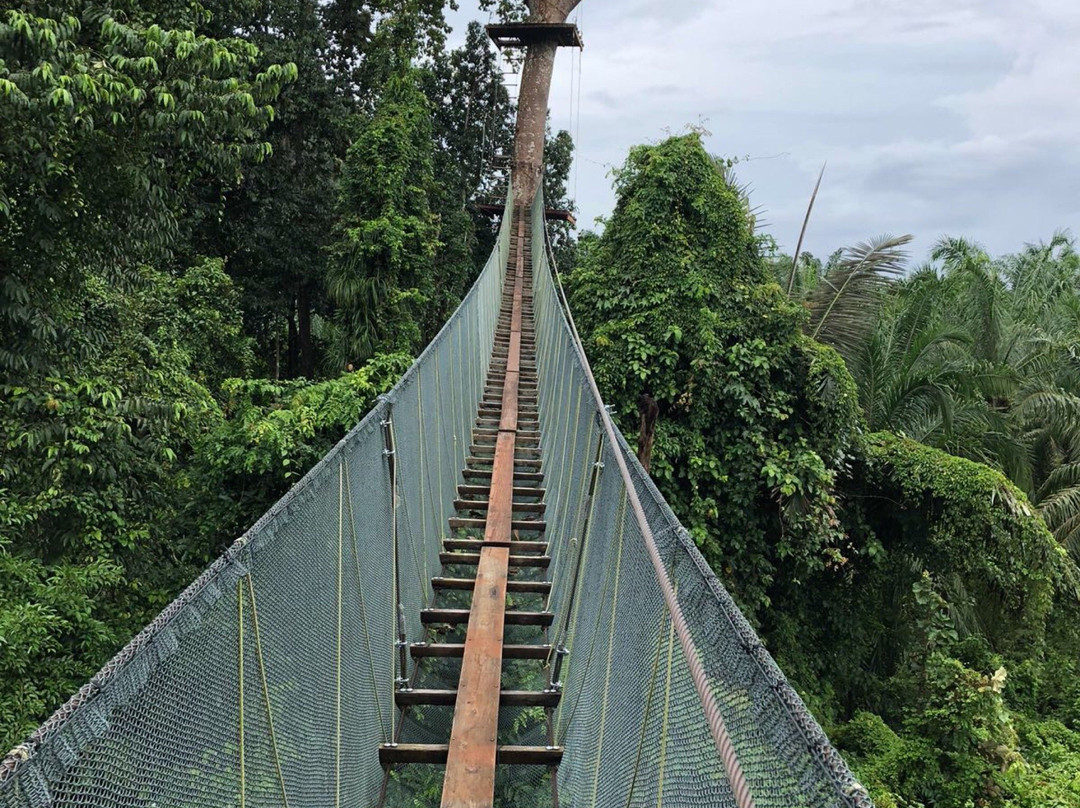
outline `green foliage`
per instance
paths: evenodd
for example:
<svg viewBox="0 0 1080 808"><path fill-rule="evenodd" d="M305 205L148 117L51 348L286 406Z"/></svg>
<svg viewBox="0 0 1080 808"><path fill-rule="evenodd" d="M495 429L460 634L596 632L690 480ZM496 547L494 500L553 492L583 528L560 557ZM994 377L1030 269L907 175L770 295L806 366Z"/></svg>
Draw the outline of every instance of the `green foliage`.
<svg viewBox="0 0 1080 808"><path fill-rule="evenodd" d="M212 502L204 498L194 503L200 510L192 515L191 529L202 531L208 538L200 543L207 561L263 513L374 406L377 396L389 390L411 363L409 355L379 355L359 370L313 384L304 380L280 381L257 379L229 379L223 386L223 420L200 438L196 448L198 457L189 475L190 484L199 492L215 492Z"/></svg>
<svg viewBox="0 0 1080 808"><path fill-rule="evenodd" d="M82 340L64 368L47 375L32 374L0 388L0 694L0 739L10 746L79 687L127 637L139 629L192 572L178 563L192 548L169 531L171 522L183 508L188 492L177 482L198 438L221 417L207 386L218 384L225 373L244 370L251 360L250 345L242 336L235 292L219 261L202 261L175 278L142 266L124 288L99 275L86 275L77 313L70 314L73 338Z"/></svg>
<svg viewBox="0 0 1080 808"><path fill-rule="evenodd" d="M468 24L464 43L460 48L436 55L431 64L418 76L429 102L432 119L434 191L430 204L439 221L439 242L436 258L439 282L435 286L430 306L432 324L441 324L454 310L484 264L494 245L497 232L488 216L481 214L469 215L465 207L495 192L499 183L507 181L504 172L493 163L495 153L509 154L513 137L512 110L497 60L485 30L478 22Z"/></svg>
<svg viewBox="0 0 1080 808"><path fill-rule="evenodd" d="M482 29L471 30L465 49L446 55L443 3L282 2L275 0L93 4L82 0L47 0L0 12L0 368L0 743L13 744L81 685L109 656L353 426L406 367L414 354L457 303L474 275L475 226L463 208L477 187L490 187L489 140L508 136L509 104ZM448 66L438 87L466 118L441 115L434 129L412 60ZM315 376L319 351L369 327L361 345L329 357L326 381L279 381L280 377ZM329 269L337 270L335 298L326 293Z"/></svg>
<svg viewBox="0 0 1080 808"><path fill-rule="evenodd" d="M275 113L264 134L272 151L270 158L247 169L243 182L227 191L221 201L222 215L203 217L193 237L194 250L227 257L227 269L242 291L246 330L260 343L260 370L276 375L314 377L318 347L311 321L317 312L327 313L325 297L326 249L333 231L339 162L347 148L346 121L349 109L342 89L327 72L324 59L330 36L315 0L252 0L221 2L206 3L212 15L208 28L215 36L242 32L245 39L259 48L259 68L281 61L297 65L296 79L283 88L274 105ZM204 199L211 206L218 200L211 188Z"/></svg>
<svg viewBox="0 0 1080 808"><path fill-rule="evenodd" d="M390 81L372 119L364 124L349 150L342 178L340 234L333 247L328 289L339 310L340 341L333 357L340 367L361 362L378 352L414 352L420 348L423 334L433 334L429 305L435 285L434 265L438 239L438 223L430 210L429 196L434 182L432 158L432 129L428 102L416 85L416 74L410 68Z"/></svg>
<svg viewBox="0 0 1080 808"><path fill-rule="evenodd" d="M628 433L636 430L635 404L641 394L650 394L660 407L652 472L658 485L742 603L754 610L768 604L768 589L781 562L803 571L820 568L834 559L839 538L832 491L836 463L843 455L856 426L854 389L839 356L801 336L802 311L790 303L767 274L741 198L703 148L696 133L635 149L616 178L617 206L602 236L590 247L571 278L572 297L593 366L606 398L615 404Z"/></svg>
<svg viewBox="0 0 1080 808"><path fill-rule="evenodd" d="M901 238L837 252L826 265L803 255L790 278L791 262L761 257L769 239L753 233L752 207L724 162L707 158L694 134L635 150L616 177L617 207L602 236L583 235L571 284L572 301L600 384L629 434L637 431L636 398L646 392L660 405L652 472L658 485L753 619L773 653L882 806L968 806L1078 805L1077 750L1080 737L1080 573L1031 502L1042 501L1060 540L1080 523L1068 521L1076 503L1074 370L1076 262L1068 240L996 264L958 239L943 242L937 253L943 266L899 279ZM790 298L774 281L778 271L793 282Z"/></svg>
<svg viewBox="0 0 1080 808"><path fill-rule="evenodd" d="M1055 585L1074 568L1022 494L999 473L983 465L974 463L887 433L877 433L867 440L863 474L857 475L867 495L886 501L888 515L873 527L875 534L888 550L893 550L892 538L905 543L904 552L920 560L926 569L954 577L949 600L972 599L979 604L979 633L1001 649L1029 650L1041 640L1040 633L1052 603ZM901 530L891 530L884 520L906 520ZM867 503L868 519L880 513Z"/></svg>
<svg viewBox="0 0 1080 808"><path fill-rule="evenodd" d="M115 16L98 5L73 1L34 5L34 11L7 10L0 21L0 186L0 264L6 268L0 291L0 370L47 369L68 346L58 339L69 332L65 305L90 269L122 281L139 262L160 258L176 245L196 182L235 183L244 164L265 158L269 147L258 139L273 110L267 105L296 71L292 66L271 65L259 74L253 74L254 47L238 40L214 41L183 28L166 29L137 13Z"/></svg>
<svg viewBox="0 0 1080 808"><path fill-rule="evenodd" d="M118 615L109 600L123 580L122 569L102 558L81 564L47 565L36 559L15 556L0 544L0 664L0 746L8 750L26 737L45 715L76 692L124 637L122 613Z"/></svg>
<svg viewBox="0 0 1080 808"><path fill-rule="evenodd" d="M573 158L574 144L569 132L561 129L553 138L549 130L547 135L544 152L543 196L547 207L572 213L577 209L574 203L568 196L568 185ZM556 266L569 268L573 267L576 250L576 243L572 235L572 225L567 221L554 220L548 222L547 230Z"/></svg>

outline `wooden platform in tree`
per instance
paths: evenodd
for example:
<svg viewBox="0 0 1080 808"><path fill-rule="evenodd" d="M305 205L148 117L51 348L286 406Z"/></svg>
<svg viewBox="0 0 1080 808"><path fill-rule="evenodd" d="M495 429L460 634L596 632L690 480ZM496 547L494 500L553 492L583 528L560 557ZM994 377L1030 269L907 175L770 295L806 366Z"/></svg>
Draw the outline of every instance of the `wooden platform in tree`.
<svg viewBox="0 0 1080 808"><path fill-rule="evenodd" d="M576 226L576 219L569 210L550 208L545 208L545 218L548 220L569 222L571 225ZM502 215L504 208L504 204L488 203L476 203L474 206L476 210L490 216L497 216Z"/></svg>
<svg viewBox="0 0 1080 808"><path fill-rule="evenodd" d="M522 23L504 23L487 25L486 29L493 42L500 47L526 47L530 45L552 43L558 46L583 48L583 42L576 24L570 23Z"/></svg>

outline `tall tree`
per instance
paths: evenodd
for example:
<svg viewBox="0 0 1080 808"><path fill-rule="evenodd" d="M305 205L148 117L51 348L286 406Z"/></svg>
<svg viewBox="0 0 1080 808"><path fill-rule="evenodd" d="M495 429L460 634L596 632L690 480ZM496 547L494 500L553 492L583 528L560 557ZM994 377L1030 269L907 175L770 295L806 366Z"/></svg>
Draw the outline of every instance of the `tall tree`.
<svg viewBox="0 0 1080 808"><path fill-rule="evenodd" d="M255 75L255 46L233 39L217 41L194 33L198 13L189 9L185 27L166 30L135 10L115 17L94 3L35 3L32 11L8 10L0 23L0 176L0 264L6 268L0 294L0 366L4 372L43 369L67 355L65 322L79 311L79 289L88 269L109 272L116 282L133 279L137 264L168 259L189 224L199 183L210 183L221 189L237 182L243 166L265 158L270 148L260 137L272 113L268 104L296 70L272 64Z"/></svg>
<svg viewBox="0 0 1080 808"><path fill-rule="evenodd" d="M528 46L520 81L512 167L514 194L519 203L529 204L540 184L544 168L544 155L548 102L557 46L553 43L541 43ZM524 0L528 13L526 22L545 23L563 23L581 0ZM512 18L520 17L520 4L511 0L488 0L484 7L497 7L501 16Z"/></svg>
<svg viewBox="0 0 1080 808"><path fill-rule="evenodd" d="M348 152L342 179L338 233L331 254L329 292L337 307L338 340L330 359L339 367L357 365L379 351L416 351L432 325L430 305L435 284L434 271L439 226L429 204L434 190L431 118L427 100L418 88L416 70L403 65L400 74L389 81L372 118L364 124Z"/></svg>
<svg viewBox="0 0 1080 808"><path fill-rule="evenodd" d="M434 319L441 324L461 299L495 243L489 218L476 213L468 214L467 207L496 188L503 170L491 160L495 152L508 152L513 132L512 109L490 42L482 26L474 22L469 24L464 44L459 48L439 54L421 74L425 93L430 101L433 128L435 192L432 205L440 220L440 243L437 260L439 280L435 290Z"/></svg>
<svg viewBox="0 0 1080 808"><path fill-rule="evenodd" d="M589 246L571 277L571 300L600 388L616 408L628 435L640 430L639 405L656 425L651 474L674 509L685 520L706 555L748 608L765 605L772 577L781 562L806 570L825 565L841 537L833 515L832 483L837 465L854 436L856 400L851 380L835 352L811 342L801 332L802 313L769 278L742 201L694 133L633 150L616 177L617 206L602 235Z"/></svg>
<svg viewBox="0 0 1080 808"><path fill-rule="evenodd" d="M261 62L288 61L298 66L297 80L279 96L267 134L272 151L270 158L247 173L239 186L225 194L224 215L205 221L195 245L196 251L228 257L228 271L241 284L247 329L258 341L262 369L274 377L314 376L316 364L312 319L324 296L326 253L334 218L338 162L347 145L344 127L347 106L328 75L323 61L329 40L321 24L318 5L314 0L250 0L241 3L211 2L213 33L240 35L259 46Z"/></svg>

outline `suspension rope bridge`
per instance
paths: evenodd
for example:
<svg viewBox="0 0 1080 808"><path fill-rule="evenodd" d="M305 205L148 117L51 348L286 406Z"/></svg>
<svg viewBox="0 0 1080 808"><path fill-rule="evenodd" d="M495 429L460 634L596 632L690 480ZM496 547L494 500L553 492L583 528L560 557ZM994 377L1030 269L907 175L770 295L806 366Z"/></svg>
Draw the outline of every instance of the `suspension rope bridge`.
<svg viewBox="0 0 1080 808"><path fill-rule="evenodd" d="M603 406L551 261L540 194L529 206L506 202L497 246L462 305L392 391L283 498L50 719L0 763L1 808L61 806L222 806L299 808L409 806L840 806L869 807L870 802L637 462Z"/></svg>

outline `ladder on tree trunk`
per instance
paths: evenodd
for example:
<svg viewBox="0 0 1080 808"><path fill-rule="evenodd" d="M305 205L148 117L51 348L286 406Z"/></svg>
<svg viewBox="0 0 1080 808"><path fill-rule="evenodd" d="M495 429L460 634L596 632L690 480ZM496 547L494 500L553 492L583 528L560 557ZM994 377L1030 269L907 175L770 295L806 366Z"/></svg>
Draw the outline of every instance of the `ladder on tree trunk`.
<svg viewBox="0 0 1080 808"><path fill-rule="evenodd" d="M515 210L512 243L491 362L453 517L449 519L451 537L444 540L440 559L444 569L465 571L431 579L437 602L441 593L472 591L471 608L427 608L420 618L428 627L467 625L464 643L418 643L410 646L413 659L462 658L457 690L398 689L396 703L401 710L424 705L454 705L453 723L448 744L386 744L379 751L384 768L409 763L445 764L442 808L490 808L494 802L496 763L558 766L563 750L556 746L499 746L499 706L542 707L549 713L559 704L560 692L554 687L533 691L502 689L502 660L534 660L541 666L552 653L545 636L555 616L545 608L551 585L546 573L551 560L547 553L545 510L539 427L532 294L532 271L526 209ZM503 644L506 626L535 627L538 642ZM514 600L528 595L540 598L540 610L507 609L507 594Z"/></svg>

